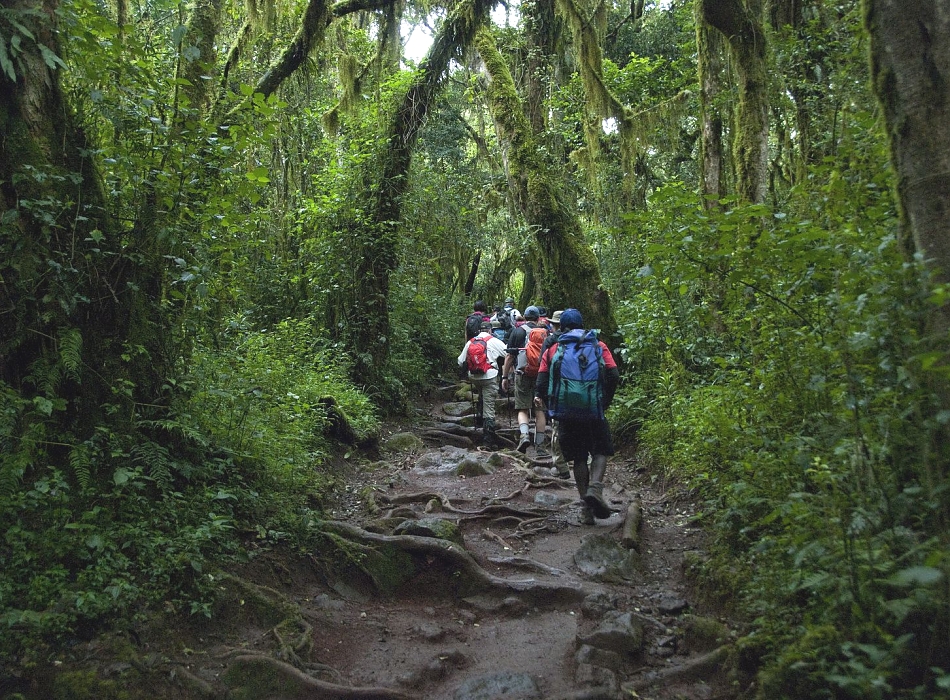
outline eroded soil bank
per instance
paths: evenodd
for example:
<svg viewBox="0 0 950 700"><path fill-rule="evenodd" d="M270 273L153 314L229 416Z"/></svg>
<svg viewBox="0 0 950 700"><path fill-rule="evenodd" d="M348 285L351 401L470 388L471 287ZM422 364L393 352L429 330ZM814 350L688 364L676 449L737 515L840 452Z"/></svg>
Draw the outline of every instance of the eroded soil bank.
<svg viewBox="0 0 950 700"><path fill-rule="evenodd" d="M142 629L78 644L33 685L37 694L59 686L61 697L266 698L422 698L434 700L476 700L548 698L639 698L704 700L737 697L741 686L734 679L731 623L703 604L702 596L688 585L688 561L703 556L703 533L693 522L693 503L661 485L628 445L610 460L605 495L616 513L592 526L580 524L580 502L573 483L553 476L548 466L508 448L491 454L473 447L470 406L454 386L446 388L410 425L392 426L378 461L346 467L347 487L330 509L332 537L342 553L331 557L264 551L242 570L218 574L222 601L209 622L173 614ZM502 434L513 437L505 403L499 402Z"/></svg>

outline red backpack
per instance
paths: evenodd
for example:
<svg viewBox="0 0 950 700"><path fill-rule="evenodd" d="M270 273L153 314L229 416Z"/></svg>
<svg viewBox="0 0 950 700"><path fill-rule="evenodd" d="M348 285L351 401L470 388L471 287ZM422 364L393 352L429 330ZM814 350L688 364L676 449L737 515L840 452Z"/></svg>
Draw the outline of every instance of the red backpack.
<svg viewBox="0 0 950 700"><path fill-rule="evenodd" d="M548 331L545 327L539 326L529 330L526 341L525 352L526 363L523 370L526 375L533 377L537 376L539 369L542 347L548 335Z"/></svg>
<svg viewBox="0 0 950 700"><path fill-rule="evenodd" d="M488 359L487 346L487 340L482 338L473 338L469 344L466 361L469 374L475 376L483 375L491 368L491 364Z"/></svg>

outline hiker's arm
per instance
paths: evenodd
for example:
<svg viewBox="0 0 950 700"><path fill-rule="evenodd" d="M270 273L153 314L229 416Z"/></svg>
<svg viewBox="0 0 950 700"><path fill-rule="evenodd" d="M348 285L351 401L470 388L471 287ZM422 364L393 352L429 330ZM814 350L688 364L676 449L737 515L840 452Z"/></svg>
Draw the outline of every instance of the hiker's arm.
<svg viewBox="0 0 950 700"><path fill-rule="evenodd" d="M535 386L535 406L539 408L547 404L548 397L548 385L550 370L550 363L553 352L551 345L542 354Z"/></svg>
<svg viewBox="0 0 950 700"><path fill-rule="evenodd" d="M620 377L618 368L615 366L610 368L605 368L604 375L605 409L611 405L616 389L619 384Z"/></svg>
<svg viewBox="0 0 950 700"><path fill-rule="evenodd" d="M616 389L619 384L619 370L610 350L601 340L600 343L604 365L604 375L605 409L609 407L613 399Z"/></svg>

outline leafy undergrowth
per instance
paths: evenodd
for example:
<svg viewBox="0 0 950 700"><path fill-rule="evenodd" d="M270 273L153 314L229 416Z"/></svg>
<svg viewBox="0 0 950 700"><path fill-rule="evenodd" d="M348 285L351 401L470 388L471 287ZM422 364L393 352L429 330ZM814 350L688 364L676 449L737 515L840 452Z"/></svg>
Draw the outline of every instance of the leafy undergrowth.
<svg viewBox="0 0 950 700"><path fill-rule="evenodd" d="M705 538L695 523L696 506L691 496L639 462L629 446L611 460L608 494L617 514L593 527L581 525L573 484L536 474L530 462L514 451L498 453L496 471L480 476L437 475L416 467L424 452L439 452L434 446L422 451L354 455L336 464L341 485L325 503L325 511L358 526L377 527L388 520L420 519L432 515L458 519L466 549L485 574L461 573L457 563L440 561L437 548L402 554L399 576L365 575L376 570L365 544L345 537L346 529L316 526L311 545L303 549L287 540L260 539L244 532L245 561L202 574L208 585L208 618L171 599L111 631L76 638L17 669L21 683L3 688L29 697L74 698L217 697L228 691L236 697L263 697L276 685L317 681L355 689L382 688L374 697L453 698L465 682L506 671L531 675L547 699L600 689L598 697L707 698L734 698L747 683L725 651L708 662L710 652L731 647L742 625L721 615L721 606L692 585L686 576L706 560ZM644 626L641 647L628 657L617 657L612 687L603 675L588 677L578 657L580 640L593 633L606 609L629 613ZM578 568L573 557L592 536L618 543L628 505L637 502L643 511L636 567L628 578L601 580ZM505 591L491 604L492 596L473 595L475 577ZM407 427L389 423L385 433ZM434 506L432 494L440 494L441 505ZM252 691L246 673L255 677Z"/></svg>

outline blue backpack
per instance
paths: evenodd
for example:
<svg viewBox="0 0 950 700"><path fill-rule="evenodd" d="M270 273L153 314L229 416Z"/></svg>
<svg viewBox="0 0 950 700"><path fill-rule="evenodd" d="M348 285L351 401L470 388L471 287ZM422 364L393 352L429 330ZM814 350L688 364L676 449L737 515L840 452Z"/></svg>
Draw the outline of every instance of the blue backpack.
<svg viewBox="0 0 950 700"><path fill-rule="evenodd" d="M556 349L549 368L548 389L549 413L552 418L574 420L604 420L604 367L603 352L595 330L575 329L564 333L558 339Z"/></svg>

